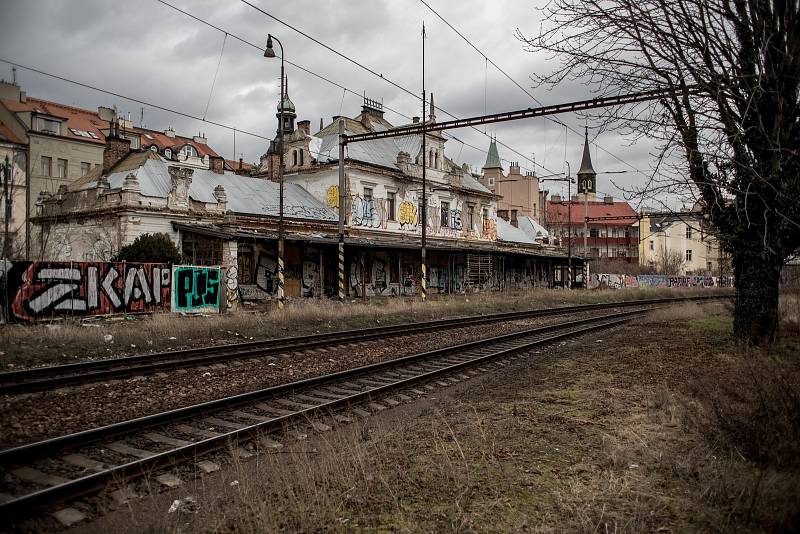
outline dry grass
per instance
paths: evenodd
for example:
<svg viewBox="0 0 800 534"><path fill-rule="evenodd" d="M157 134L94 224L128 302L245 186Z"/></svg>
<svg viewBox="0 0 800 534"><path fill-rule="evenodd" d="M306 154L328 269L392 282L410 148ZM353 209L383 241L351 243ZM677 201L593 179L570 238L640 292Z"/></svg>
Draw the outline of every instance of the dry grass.
<svg viewBox="0 0 800 534"><path fill-rule="evenodd" d="M0 351L0 365L6 369L40 363L73 361L77 359L116 356L197 346L382 325L477 314L586 303L707 293L707 291L663 290L621 290L591 291L535 290L524 292L479 294L435 297L423 305L419 300L404 298L377 298L340 304L336 301L303 299L291 302L284 310L273 309L260 312L241 311L222 315L183 316L178 314L156 314L150 317L120 316L109 319L85 321L75 319L35 325L0 325L0 346L7 347Z"/></svg>
<svg viewBox="0 0 800 534"><path fill-rule="evenodd" d="M762 355L743 351L729 339L730 318L723 304L689 304L662 311L617 332L589 335L574 343L533 354L530 365L468 383L457 392L436 392L430 400L292 444L282 452L269 452L245 463L233 458L231 468L167 495L159 495L87 527L88 531L142 532L582 532L787 531L798 528L799 483L797 416L800 411L786 399L798 394L798 339ZM198 499L198 514L167 514L171 501L190 494Z"/></svg>

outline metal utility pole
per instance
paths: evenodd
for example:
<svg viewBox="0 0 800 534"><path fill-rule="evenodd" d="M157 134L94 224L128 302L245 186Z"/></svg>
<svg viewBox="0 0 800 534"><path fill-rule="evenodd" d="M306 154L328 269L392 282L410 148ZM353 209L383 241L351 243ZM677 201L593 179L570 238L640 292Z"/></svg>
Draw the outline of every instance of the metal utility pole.
<svg viewBox="0 0 800 534"><path fill-rule="evenodd" d="M284 51L282 44L280 40L268 34L267 44L264 56L268 58L274 58L275 54L272 43L273 39L278 42L281 50L281 59L280 74L281 78L280 85L279 126L278 138L279 150L279 212L278 235L278 267L277 265L278 285L277 292L279 309L284 308L284 195L284 179L283 175L284 163L284 102L285 98Z"/></svg>
<svg viewBox="0 0 800 534"><path fill-rule="evenodd" d="M568 259L567 282L567 288L572 288L572 266L571 262L572 254L571 256L572 233L571 208L572 201L571 196L571 185L572 181L569 162L564 161L567 166L567 174L566 178L568 185Z"/></svg>
<svg viewBox="0 0 800 534"><path fill-rule="evenodd" d="M3 196L5 208L4 213L4 235L2 253L2 259L11 260L12 248L11 236L9 232L9 228L12 211L11 185L12 175L12 167L8 157L6 155L2 171L3 179Z"/></svg>
<svg viewBox="0 0 800 534"><path fill-rule="evenodd" d="M344 302L345 296L345 267L344 244L345 210L346 203L345 192L345 144L343 141L345 137L345 120L339 119L338 129L340 142L339 145L338 180L339 198L338 203L339 209L338 230L339 234L338 249L338 294L340 302Z"/></svg>
<svg viewBox="0 0 800 534"><path fill-rule="evenodd" d="M427 300L427 279L426 256L427 216L426 181L427 149L426 151L426 120L425 116L426 108L425 73L425 27L423 22L422 33L422 114L421 118L422 124L422 195L421 216L422 222L421 249L421 296L423 303Z"/></svg>
<svg viewBox="0 0 800 534"><path fill-rule="evenodd" d="M586 262L589 256L588 249L588 184L588 180L584 180L583 187L584 185L584 230L583 243L584 265L584 272L585 274L586 268Z"/></svg>

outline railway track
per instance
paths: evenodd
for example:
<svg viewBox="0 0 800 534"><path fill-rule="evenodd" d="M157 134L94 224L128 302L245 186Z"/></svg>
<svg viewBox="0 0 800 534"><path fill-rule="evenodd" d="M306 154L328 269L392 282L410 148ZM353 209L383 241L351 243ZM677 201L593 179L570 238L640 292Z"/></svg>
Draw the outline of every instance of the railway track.
<svg viewBox="0 0 800 534"><path fill-rule="evenodd" d="M616 326L650 310L630 310L586 319L574 320L480 340L216 400L0 451L1 495L0 516L10 519L25 517L40 508L93 493L138 477L152 475L177 465L191 463L211 451L234 447L242 441L255 438L269 443L269 435L277 432L300 433L308 426L323 430L331 424L343 423L426 393L425 388L443 387L507 365L509 359L519 357L534 347L604 328Z"/></svg>
<svg viewBox="0 0 800 534"><path fill-rule="evenodd" d="M719 295L691 297L653 299L571 306L492 314L335 332L305 336L299 336L207 347L82 362L64 365L48 366L0 373L0 395L25 393L184 368L306 350L371 340L505 321L623 307L664 304L690 300L702 300L727 298Z"/></svg>

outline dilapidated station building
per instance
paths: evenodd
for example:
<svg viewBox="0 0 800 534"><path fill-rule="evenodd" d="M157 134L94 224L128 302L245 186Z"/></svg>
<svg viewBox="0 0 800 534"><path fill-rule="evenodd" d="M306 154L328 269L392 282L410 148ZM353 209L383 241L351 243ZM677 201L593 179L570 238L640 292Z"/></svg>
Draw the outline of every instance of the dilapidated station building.
<svg viewBox="0 0 800 534"><path fill-rule="evenodd" d="M420 277L422 157L427 162L427 212L428 286L432 292L446 293L559 284L559 273L567 259L561 250L542 243L541 235L497 217L498 196L480 183L479 177L445 156L445 138L436 132L427 135L427 154L423 154L420 134L349 145L346 155L345 271L349 296L410 295L418 292ZM119 129L119 122L112 122L105 144L103 162L75 182L39 199L35 224L36 239L42 258L53 260L106 260L142 233L165 232L173 238L190 264L223 266L234 272L241 299L271 299L276 293L280 147L277 136L250 175L214 154L208 156L206 165L184 165L146 147L133 148ZM361 113L354 118L338 117L311 136L309 120L295 123L296 109L287 95L284 101L284 168L285 294L289 297L334 295L337 287L338 199L338 124L342 120L347 134L390 129L379 103L366 98ZM428 121L436 121L432 105Z"/></svg>

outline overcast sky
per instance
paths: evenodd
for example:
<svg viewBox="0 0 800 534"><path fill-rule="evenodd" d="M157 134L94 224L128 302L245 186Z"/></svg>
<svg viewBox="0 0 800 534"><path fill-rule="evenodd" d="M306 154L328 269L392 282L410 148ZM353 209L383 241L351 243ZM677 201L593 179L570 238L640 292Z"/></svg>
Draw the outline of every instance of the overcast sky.
<svg viewBox="0 0 800 534"><path fill-rule="evenodd" d="M460 118L538 105L481 56L418 0L332 0L250 1L268 13L384 76L375 76L238 0L167 0L174 5L224 30L216 30L155 0L127 2L108 0L6 0L0 24L1 58L107 90L265 136L276 134L280 60L264 58L261 51L240 41L236 37L264 47L268 32L282 39L286 59L354 91L382 101L386 107L407 116L421 115L420 100L387 82L386 78L417 95L421 92L421 25L426 24L426 89L434 94L436 106ZM563 85L557 92L532 87L530 73L547 69L548 58L525 52L513 33L533 34L539 31L541 17L537 9L545 0L463 0L457 1L427 0L435 10L544 105L592 97L587 88L578 84ZM487 126L487 132L497 136L501 158L532 170L534 157L539 175L565 171L564 159L577 171L582 149L583 137L542 118ZM298 120L309 119L314 134L322 117L326 126L334 115L357 116L363 99L291 65L286 65L290 96L297 109ZM622 196L611 180L621 185L644 181L650 164L651 147L642 141L635 146L607 131L596 137L599 125L589 121L590 137L602 148L591 146L596 171L629 171L625 174L598 176L598 192ZM227 158L256 162L266 149L266 141L238 132L235 149L233 131L145 106L143 126L161 131L171 125L180 134L189 136L205 131L210 145ZM140 124L141 104L60 81L19 68L16 80L29 95L92 109L100 105L115 106ZM480 170L490 140L480 132L457 129L451 133L480 151L452 139L445 144L448 157ZM571 114L558 117L582 133L584 121ZM385 117L394 124L410 122L398 113L387 111ZM0 78L11 79L11 65L0 63ZM218 61L219 71L209 104L209 96ZM556 192L563 185L550 182L545 187ZM438 110L437 120L452 118Z"/></svg>

